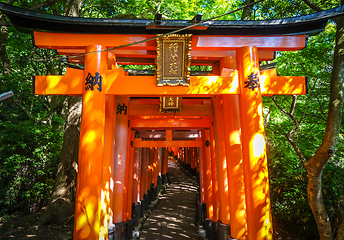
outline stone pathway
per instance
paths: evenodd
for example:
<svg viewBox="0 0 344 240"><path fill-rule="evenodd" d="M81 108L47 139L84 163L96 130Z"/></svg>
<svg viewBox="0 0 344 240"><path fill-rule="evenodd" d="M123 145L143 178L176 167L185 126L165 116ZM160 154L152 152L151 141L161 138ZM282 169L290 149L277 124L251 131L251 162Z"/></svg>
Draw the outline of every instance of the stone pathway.
<svg viewBox="0 0 344 240"><path fill-rule="evenodd" d="M195 217L197 194L197 184L195 180L178 166L175 160L169 158L168 167L168 174L170 182L170 185L166 188L165 193L160 196L159 201L156 207L147 219L141 232L140 239L150 240L161 239L173 239L180 240L202 239L197 234L197 230L195 226Z"/></svg>

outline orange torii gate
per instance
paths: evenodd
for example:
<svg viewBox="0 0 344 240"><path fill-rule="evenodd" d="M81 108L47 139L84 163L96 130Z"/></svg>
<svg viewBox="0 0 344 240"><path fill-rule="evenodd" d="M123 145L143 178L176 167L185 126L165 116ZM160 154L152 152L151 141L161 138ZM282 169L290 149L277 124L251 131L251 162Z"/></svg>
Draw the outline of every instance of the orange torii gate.
<svg viewBox="0 0 344 240"><path fill-rule="evenodd" d="M262 105L262 96L307 94L305 77L290 77L278 76L275 69L260 71L258 61L271 60L275 51L292 51L304 49L308 33L316 33L323 29L328 19L342 13L342 7L298 18L282 19L275 21L213 21L183 31L183 35L164 36L159 40L149 40L159 34L169 33L170 29L178 29L199 21L199 15L192 21L164 21L157 14L154 20L89 19L55 16L37 13L0 3L0 8L20 31L33 31L37 47L51 49L56 49L59 54L69 56L69 62L83 64L83 69L67 68L65 76L35 76L35 93L43 95L59 95L82 96L82 120L81 124L75 216L74 239L108 239L108 228L115 224L115 239L130 238L121 233L122 228L132 229L132 210L130 205L144 199L152 184L157 186L157 178L167 173L167 147L173 147L175 154L195 168L199 165L201 189L201 200L205 203L208 223L220 220L225 227L230 225L230 231L218 239L229 236L235 239L272 239L272 227ZM148 65L157 63L157 74L152 76L131 76L116 64ZM189 65L212 65L212 74L190 75ZM191 140L183 139L175 140L173 133L191 129L202 132ZM164 137L156 141L139 137L146 130L163 131ZM180 104L184 107L165 112L160 103L167 99L174 104L182 98ZM127 45L142 40L148 41L133 45ZM122 45L126 47L112 49Z"/></svg>

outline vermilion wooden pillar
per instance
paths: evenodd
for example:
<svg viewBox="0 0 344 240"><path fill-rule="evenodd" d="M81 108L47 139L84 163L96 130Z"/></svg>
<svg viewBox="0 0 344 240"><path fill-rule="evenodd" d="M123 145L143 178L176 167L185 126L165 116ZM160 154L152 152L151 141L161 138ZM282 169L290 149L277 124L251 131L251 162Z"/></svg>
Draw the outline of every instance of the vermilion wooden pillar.
<svg viewBox="0 0 344 240"><path fill-rule="evenodd" d="M188 148L186 147L184 147L184 158L185 164L189 164L190 163L189 160L189 155Z"/></svg>
<svg viewBox="0 0 344 240"><path fill-rule="evenodd" d="M157 165L158 163L157 170L157 177L160 176L161 178L162 172L162 154L163 150L162 148L158 148L158 152Z"/></svg>
<svg viewBox="0 0 344 240"><path fill-rule="evenodd" d="M205 199L207 210L207 218L209 219L213 219L213 207L214 209L213 202L213 190L212 181L211 150L210 133L209 129L206 129L202 131L202 135L204 144L203 146L204 172L203 176L204 176Z"/></svg>
<svg viewBox="0 0 344 240"><path fill-rule="evenodd" d="M115 148L115 154L114 179L114 219L114 223L119 223L127 219L123 219L125 215L125 211L124 207L125 203L125 193L126 171L127 144L128 136L128 116L127 111L117 111L116 127ZM129 101L129 97L117 97L117 106L128 106Z"/></svg>
<svg viewBox="0 0 344 240"><path fill-rule="evenodd" d="M214 208L213 213L213 221L216 222L219 218L219 208L218 189L218 182L216 166L215 147L214 130L212 126L210 129L210 138L211 146L210 144L211 150L211 164L212 174L212 180L213 200L213 204Z"/></svg>
<svg viewBox="0 0 344 240"><path fill-rule="evenodd" d="M184 162L186 162L185 157L185 151L184 153L185 149L186 148L181 147L180 150L180 154L182 162L186 163Z"/></svg>
<svg viewBox="0 0 344 240"><path fill-rule="evenodd" d="M142 148L141 166L140 183L140 200L143 200L144 196L145 192L146 194L147 189L148 173L147 155L147 151L149 151L149 149L147 148Z"/></svg>
<svg viewBox="0 0 344 240"><path fill-rule="evenodd" d="M152 173L152 183L154 183L154 187L156 187L157 183L157 174L158 162L157 164L158 157L158 153L157 148L154 147L152 150L153 151L153 155L152 170L153 170Z"/></svg>
<svg viewBox="0 0 344 240"><path fill-rule="evenodd" d="M159 175L160 175L161 170L160 166L161 168L160 159L160 148L156 148L155 152L156 151L155 155L156 157L156 162L155 177L155 181L157 187L157 180Z"/></svg>
<svg viewBox="0 0 344 240"><path fill-rule="evenodd" d="M196 163L195 165L196 161L195 148L191 147L190 149L189 147L189 154L190 164L192 169L195 169L196 165Z"/></svg>
<svg viewBox="0 0 344 240"><path fill-rule="evenodd" d="M141 178L140 180L141 170L141 158L142 148L135 148L134 151L134 157L133 182L133 192L132 196L133 202L137 202L141 200L140 197L140 186Z"/></svg>
<svg viewBox="0 0 344 240"><path fill-rule="evenodd" d="M224 120L225 126L224 130L225 134L226 151L229 191L230 215L231 237L235 239L246 239L247 237L246 205L245 200L244 173L243 167L242 148L239 103L239 95L222 95L224 114ZM226 76L227 72L237 68L235 57L225 57L220 59L221 73L222 76Z"/></svg>
<svg viewBox="0 0 344 240"><path fill-rule="evenodd" d="M104 151L104 125L106 100L105 91L98 90L96 85L93 91L85 87L83 88L82 109L82 117L80 135L77 185L74 230L74 239L98 239L99 235L101 202L102 170L102 163ZM107 61L107 51L100 53L92 53L85 56L84 86L86 86L86 79L89 73L94 77L97 72L100 76L106 71ZM103 47L99 45L91 45L86 47L86 52L100 51ZM102 87L106 88L106 83L103 83ZM96 111L98 117L93 117Z"/></svg>
<svg viewBox="0 0 344 240"><path fill-rule="evenodd" d="M245 198L244 171L242 153L241 131L239 105L239 96L235 95L223 95L223 102L225 126L225 132L227 164L229 191L230 215L231 237L235 239L247 239L247 234L246 207Z"/></svg>
<svg viewBox="0 0 344 240"><path fill-rule="evenodd" d="M105 124L104 147L104 153L102 171L102 180L101 201L100 232L100 238L103 237L107 240L107 235L109 226L112 222L113 218L113 212L112 208L113 204L113 185L114 183L113 178L114 152L115 142L115 138L116 108L115 108L117 100L115 96L109 94L106 98Z"/></svg>
<svg viewBox="0 0 344 240"><path fill-rule="evenodd" d="M220 206L219 214L219 218L224 224L229 225L230 223L229 202L228 201L229 198L228 193L227 165L226 158L226 151L224 131L224 124L223 117L224 119L222 104L222 96L214 96L213 99L214 123L215 142L216 158L216 169L218 185L218 190L219 208Z"/></svg>
<svg viewBox="0 0 344 240"><path fill-rule="evenodd" d="M167 148L162 148L162 152L163 150L162 155L162 175L166 174L167 173L168 163L168 152ZM177 154L177 153L178 152L174 153ZM179 151L178 154L179 156Z"/></svg>
<svg viewBox="0 0 344 240"><path fill-rule="evenodd" d="M148 179L147 177L148 181L145 183L147 184L146 187L146 192L150 189L150 185L152 181L152 170L153 152L152 154L153 149L152 148L148 148L147 153L147 162L148 166L147 164L148 174Z"/></svg>
<svg viewBox="0 0 344 240"><path fill-rule="evenodd" d="M239 98L240 102L240 115L242 130L242 147L244 164L245 182L246 201L247 207L248 238L253 240L272 239L272 227L270 207L269 185L267 159L266 152L264 132L264 124L261 93L259 86L255 88L251 89L245 83L257 75L256 81L259 77L259 72L258 49L255 47L242 47L237 49L236 53L238 70L239 70L240 89L241 93Z"/></svg>
<svg viewBox="0 0 344 240"><path fill-rule="evenodd" d="M150 189L150 184L153 183L153 174L154 168L153 170L154 154L154 148L152 147L150 148L149 149L149 158L148 175L148 184L147 189Z"/></svg>
<svg viewBox="0 0 344 240"><path fill-rule="evenodd" d="M129 158L126 158L129 160L128 169L129 167L128 174L128 178L127 176L128 181L127 194L127 219L131 219L132 211L133 193L134 172L134 161L135 153L134 155L135 150L133 146L134 136L135 136L135 132L134 130L130 130L130 134L129 153Z"/></svg>
<svg viewBox="0 0 344 240"><path fill-rule="evenodd" d="M201 203L206 202L205 199L205 189L204 168L205 170L204 161L204 155L201 147L198 152L199 152L199 169L200 187Z"/></svg>

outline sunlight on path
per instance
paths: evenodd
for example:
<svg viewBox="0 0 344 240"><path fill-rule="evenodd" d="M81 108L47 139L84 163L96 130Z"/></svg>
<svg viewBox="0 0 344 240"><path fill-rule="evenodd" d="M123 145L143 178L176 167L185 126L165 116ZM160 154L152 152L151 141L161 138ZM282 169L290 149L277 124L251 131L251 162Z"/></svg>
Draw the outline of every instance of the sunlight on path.
<svg viewBox="0 0 344 240"><path fill-rule="evenodd" d="M168 166L168 173L170 181L170 185L166 189L165 193L160 196L158 204L147 220L150 223L148 228L143 229L140 239L152 240L157 239L201 239L197 234L197 230L195 226L195 214L197 195L197 184L195 180L181 169L177 165L176 161L169 159Z"/></svg>

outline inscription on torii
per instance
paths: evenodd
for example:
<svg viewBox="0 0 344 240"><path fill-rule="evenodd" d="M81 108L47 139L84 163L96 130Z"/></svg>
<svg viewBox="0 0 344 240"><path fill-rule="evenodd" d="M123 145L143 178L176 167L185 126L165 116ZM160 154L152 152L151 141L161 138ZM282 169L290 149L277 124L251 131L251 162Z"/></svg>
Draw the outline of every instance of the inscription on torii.
<svg viewBox="0 0 344 240"><path fill-rule="evenodd" d="M180 35L176 34L172 34L157 39L157 57L156 61L157 67L157 85L160 86L177 86L175 85L190 86L190 70L189 70L191 62L191 34Z"/></svg>

